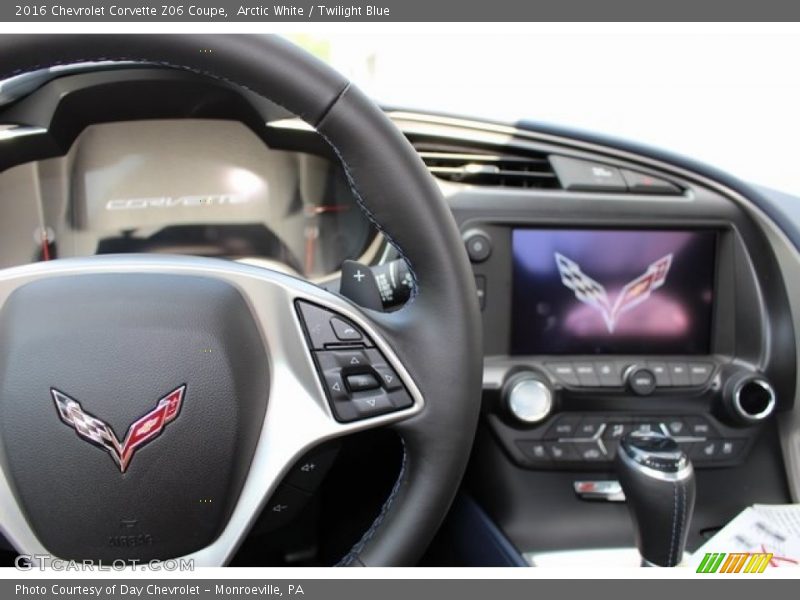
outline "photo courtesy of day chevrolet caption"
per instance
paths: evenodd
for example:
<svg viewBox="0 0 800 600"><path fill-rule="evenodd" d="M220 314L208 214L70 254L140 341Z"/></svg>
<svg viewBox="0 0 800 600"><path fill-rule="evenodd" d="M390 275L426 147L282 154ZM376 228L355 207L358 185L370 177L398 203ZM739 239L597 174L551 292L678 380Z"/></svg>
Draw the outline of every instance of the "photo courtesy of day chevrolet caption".
<svg viewBox="0 0 800 600"><path fill-rule="evenodd" d="M71 3L63 0L25 15L45 32L48 19L84 17L102 34L0 34L0 563L21 580L18 595L72 595L70 584L95 596L311 596L305 581L202 582L208 568L433 567L459 579L473 567L520 568L531 575L613 573L697 579L772 578L800 572L800 402L800 179L796 165L800 84L792 60L800 54L800 33L748 36L744 27L716 35L618 25L606 34L564 27L454 32L344 24L340 34L313 27L290 34L207 34L209 22L247 16L251 32L274 18L356 20L389 12L389 4L193 4ZM148 34L124 34L123 22L133 15L155 25ZM196 16L206 30L176 34L172 24ZM214 570L240 578L274 572Z"/></svg>

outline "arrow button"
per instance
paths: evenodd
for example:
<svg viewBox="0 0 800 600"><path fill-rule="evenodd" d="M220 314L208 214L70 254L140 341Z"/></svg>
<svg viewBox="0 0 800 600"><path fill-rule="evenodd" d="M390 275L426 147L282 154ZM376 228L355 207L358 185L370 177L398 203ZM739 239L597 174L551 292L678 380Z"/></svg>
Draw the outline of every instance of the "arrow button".
<svg viewBox="0 0 800 600"><path fill-rule="evenodd" d="M392 391L402 389L403 386L398 376L391 367L384 365L380 365L376 366L373 366L373 368L380 378L383 386L387 391Z"/></svg>

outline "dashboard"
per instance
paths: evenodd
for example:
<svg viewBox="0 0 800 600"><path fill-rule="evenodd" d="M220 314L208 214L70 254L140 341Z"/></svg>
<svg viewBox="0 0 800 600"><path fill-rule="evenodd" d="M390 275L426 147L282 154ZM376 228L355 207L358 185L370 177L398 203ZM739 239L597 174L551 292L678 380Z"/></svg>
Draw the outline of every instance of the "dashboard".
<svg viewBox="0 0 800 600"><path fill-rule="evenodd" d="M625 509L607 488L619 439L630 430L658 430L676 439L698 466L698 503L688 545L692 549L752 502L783 503L791 500L776 419L794 410L797 350L789 287L767 231L725 186L665 161L524 126L511 126L423 113L388 111L435 177L458 223L473 270L484 329L483 416L464 490L521 555L574 548L603 548L630 545L632 533ZM325 285L372 309L397 310L413 284L400 256L364 215L338 161L318 135L277 106L224 83L181 72L141 67L78 72L42 82L34 91L0 112L11 133L0 139L0 210L0 267L71 256L139 252L211 256L280 269ZM373 273L376 306L347 292L352 264ZM472 549L456 535L460 564L470 564ZM443 532L470 527L455 514Z"/></svg>

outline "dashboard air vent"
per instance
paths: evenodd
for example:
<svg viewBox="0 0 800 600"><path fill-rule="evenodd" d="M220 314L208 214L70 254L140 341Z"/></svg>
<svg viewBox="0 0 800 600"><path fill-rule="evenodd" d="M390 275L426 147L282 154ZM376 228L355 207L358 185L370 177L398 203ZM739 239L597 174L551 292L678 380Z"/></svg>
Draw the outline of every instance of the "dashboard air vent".
<svg viewBox="0 0 800 600"><path fill-rule="evenodd" d="M415 147L432 174L438 178L453 182L487 186L527 188L560 188L559 181L554 172L546 154L540 153L522 154L471 147L452 146L432 143L416 142Z"/></svg>

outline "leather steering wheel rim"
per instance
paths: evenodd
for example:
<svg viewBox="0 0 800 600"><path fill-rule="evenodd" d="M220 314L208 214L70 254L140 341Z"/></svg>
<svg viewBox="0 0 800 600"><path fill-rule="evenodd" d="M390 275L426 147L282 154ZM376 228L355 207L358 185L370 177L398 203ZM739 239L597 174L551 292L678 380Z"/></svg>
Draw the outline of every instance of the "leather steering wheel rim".
<svg viewBox="0 0 800 600"><path fill-rule="evenodd" d="M359 566L403 566L416 564L447 512L466 467L478 418L482 372L480 316L474 289L474 282L460 234L440 191L413 148L383 112L347 80L321 62L276 36L166 35L33 35L25 36L0 36L0 79L53 66L95 61L127 61L157 64L210 76L251 90L280 105L315 127L338 155L360 207L410 265L416 289L408 305L393 314L363 311L393 348L425 398L424 409L413 418L393 425L402 439L406 453L401 474L380 515L340 564Z"/></svg>

